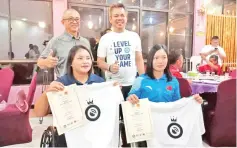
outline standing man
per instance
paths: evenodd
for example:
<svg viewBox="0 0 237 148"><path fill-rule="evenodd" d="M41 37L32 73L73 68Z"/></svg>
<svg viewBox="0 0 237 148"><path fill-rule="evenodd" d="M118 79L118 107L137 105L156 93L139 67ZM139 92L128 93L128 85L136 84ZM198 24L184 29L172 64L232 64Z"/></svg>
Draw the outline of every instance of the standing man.
<svg viewBox="0 0 237 148"><path fill-rule="evenodd" d="M122 86L122 92L125 100L130 89L136 77L137 70L139 74L144 74L144 63L142 55L141 42L140 38L138 34L134 32L126 30L125 28L127 21L127 12L124 5L120 3L110 6L109 12L109 16L110 22L112 26L111 31L103 36L100 41L97 53L97 59L98 67L105 71L106 80L115 80L119 82ZM104 61L107 60L107 62Z"/></svg>
<svg viewBox="0 0 237 148"><path fill-rule="evenodd" d="M204 59L206 58L209 59L211 55L217 55L219 60L218 61L219 65L222 65L222 61L226 58L226 54L223 48L219 46L219 37L217 36L213 36L211 40L211 44L209 45L203 46L205 47L201 50L200 54L203 60Z"/></svg>
<svg viewBox="0 0 237 148"><path fill-rule="evenodd" d="M54 68L57 77L61 76L65 74L66 61L67 61L68 54L71 48L76 45L82 45L90 49L90 45L88 40L80 36L79 32L80 24L80 15L76 10L72 9L67 9L63 14L62 21L61 21L65 28L65 32L61 35L57 37L52 38L47 45L45 49L38 60L37 64L41 69L50 68Z"/></svg>
<svg viewBox="0 0 237 148"><path fill-rule="evenodd" d="M122 86L122 91L124 99L126 99L134 81L138 70L139 75L144 73L144 63L142 55L141 42L140 38L138 34L134 32L126 30L125 28L127 21L127 12L124 5L120 3L110 6L109 13L109 19L112 26L111 31L103 36L100 40L98 49L97 54L97 61L98 67L105 71L105 77L107 81L111 80L115 80L119 82ZM128 147L131 145L128 144L126 139L125 128L123 124L120 124L121 132L122 143L122 147ZM120 116L123 121L122 113L120 107Z"/></svg>

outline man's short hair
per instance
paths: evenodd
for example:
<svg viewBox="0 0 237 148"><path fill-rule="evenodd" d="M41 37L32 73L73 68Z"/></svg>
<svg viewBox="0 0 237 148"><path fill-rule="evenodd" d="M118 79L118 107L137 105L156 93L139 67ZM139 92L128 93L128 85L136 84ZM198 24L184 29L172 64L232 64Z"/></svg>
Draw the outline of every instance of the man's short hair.
<svg viewBox="0 0 237 148"><path fill-rule="evenodd" d="M80 17L80 15L79 12L77 10L73 9L70 8L70 9L65 10L63 14L62 19L67 19L69 13L74 12L78 13Z"/></svg>
<svg viewBox="0 0 237 148"><path fill-rule="evenodd" d="M214 36L210 39L213 40L219 39L219 37L218 36Z"/></svg>
<svg viewBox="0 0 237 148"><path fill-rule="evenodd" d="M109 8L109 15L110 17L114 8L123 8L126 12L126 6L125 8L124 4L120 3L115 3L117 4L112 4Z"/></svg>
<svg viewBox="0 0 237 148"><path fill-rule="evenodd" d="M171 64L175 64L178 59L179 59L182 54L182 50L180 49L172 49L169 53L168 57L170 65Z"/></svg>

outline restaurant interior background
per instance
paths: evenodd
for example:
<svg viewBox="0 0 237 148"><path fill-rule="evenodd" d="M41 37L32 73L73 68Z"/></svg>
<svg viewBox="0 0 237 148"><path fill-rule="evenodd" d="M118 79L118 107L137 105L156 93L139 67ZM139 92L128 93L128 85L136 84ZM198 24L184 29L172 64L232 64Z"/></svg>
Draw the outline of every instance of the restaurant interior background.
<svg viewBox="0 0 237 148"><path fill-rule="evenodd" d="M137 32L141 36L143 57L146 59L149 49L155 44L165 44L168 49L182 49L185 58L189 58L195 54L194 47L194 28L195 24L194 17L197 13L194 0L67 0L67 7L76 9L81 15L81 25L80 34L89 39L94 37L97 41L100 37L100 32L110 27L108 19L108 9L110 4L118 2L122 2L127 6L128 12L128 20L127 29ZM44 49L43 41L51 39L55 34L56 24L54 24L55 20L60 20L60 18L54 18L54 16L60 16L59 14L55 15L54 8L54 2L59 0L1 0L0 9L0 66L8 65L12 66L15 72L15 76L18 80L14 80L14 84L29 84L34 67L33 65L36 61L36 59L25 59L25 55L29 50L29 43L37 46L41 53ZM236 0L206 0L205 4L206 14L219 15L226 14L236 11ZM39 83L42 83L42 74L39 78ZM14 58L10 53L14 52ZM15 63L14 60L20 60ZM24 77L24 79L19 78Z"/></svg>

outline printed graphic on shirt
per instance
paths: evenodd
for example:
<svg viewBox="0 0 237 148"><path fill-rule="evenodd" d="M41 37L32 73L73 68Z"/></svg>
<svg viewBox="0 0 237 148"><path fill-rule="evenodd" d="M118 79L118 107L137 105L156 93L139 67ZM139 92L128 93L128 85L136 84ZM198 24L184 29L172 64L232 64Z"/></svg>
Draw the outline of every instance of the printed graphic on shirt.
<svg viewBox="0 0 237 148"><path fill-rule="evenodd" d="M95 121L99 119L101 113L100 108L96 105L93 104L93 100L89 101L91 100L87 101L88 106L89 105L86 109L85 112L86 118L90 121Z"/></svg>
<svg viewBox="0 0 237 148"><path fill-rule="evenodd" d="M113 47L116 59L116 61L119 61L119 66L122 67L130 67L132 66L131 59L131 46L130 41L114 41L113 43Z"/></svg>
<svg viewBox="0 0 237 148"><path fill-rule="evenodd" d="M172 117L171 119L171 123L169 125L167 129L168 135L173 138L176 139L180 138L183 134L183 128L177 123L175 122L177 122L177 118Z"/></svg>

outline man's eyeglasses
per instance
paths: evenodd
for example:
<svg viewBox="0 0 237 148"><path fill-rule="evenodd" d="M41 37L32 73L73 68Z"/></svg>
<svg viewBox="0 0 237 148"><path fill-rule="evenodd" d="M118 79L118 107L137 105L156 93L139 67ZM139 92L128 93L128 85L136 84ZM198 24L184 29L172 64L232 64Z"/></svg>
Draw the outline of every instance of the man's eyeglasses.
<svg viewBox="0 0 237 148"><path fill-rule="evenodd" d="M65 18L62 20L67 20L71 23L75 21L78 23L79 21L80 23L80 18Z"/></svg>

